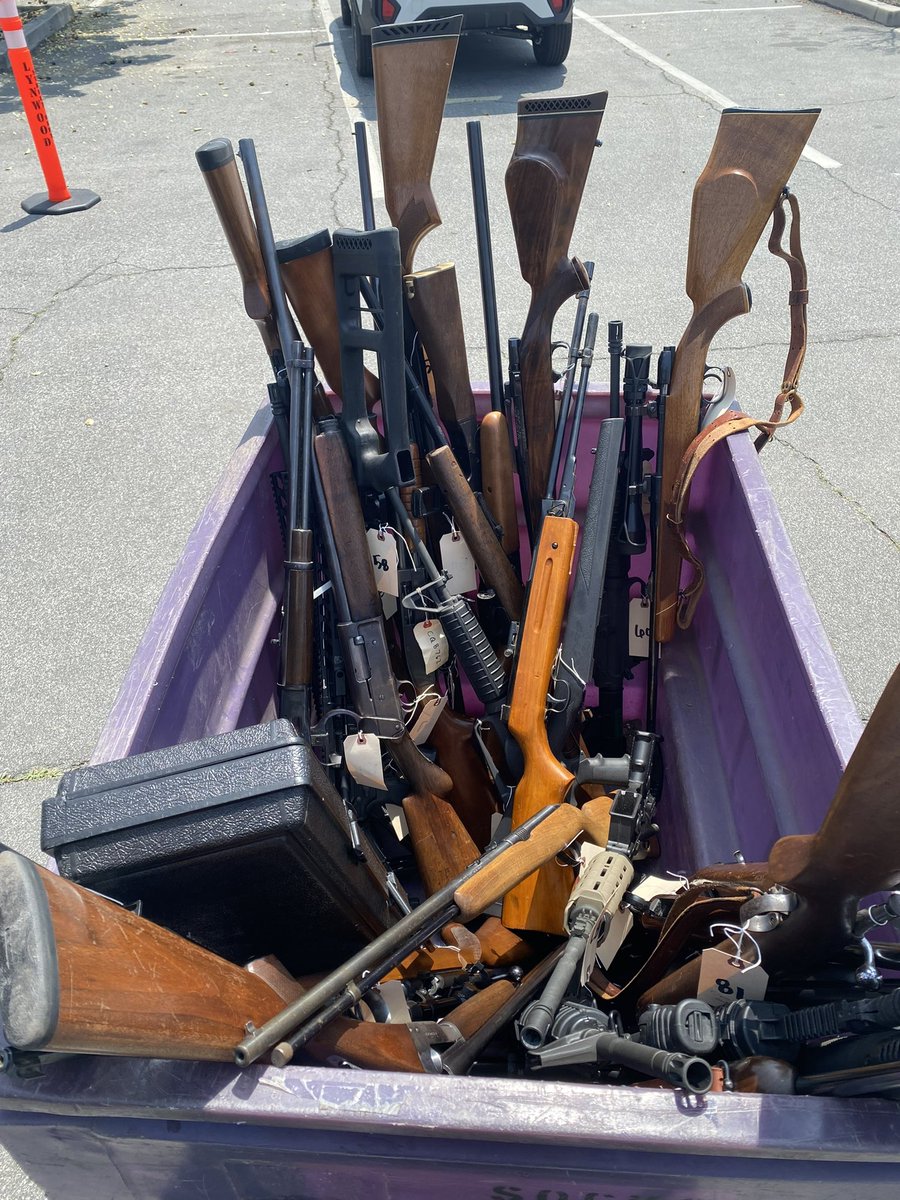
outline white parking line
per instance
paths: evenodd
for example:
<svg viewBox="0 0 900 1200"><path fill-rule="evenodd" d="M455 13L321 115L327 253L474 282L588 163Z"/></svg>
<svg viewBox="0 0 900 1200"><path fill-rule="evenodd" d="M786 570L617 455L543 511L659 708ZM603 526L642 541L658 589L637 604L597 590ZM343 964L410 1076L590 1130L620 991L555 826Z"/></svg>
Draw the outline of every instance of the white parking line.
<svg viewBox="0 0 900 1200"><path fill-rule="evenodd" d="M617 42L630 51L698 94L709 100L719 108L742 107L733 100L692 76L682 71L619 33L599 19L576 9L575 16ZM842 164L807 145L801 155L824 169L832 170L839 168Z"/></svg>
<svg viewBox="0 0 900 1200"><path fill-rule="evenodd" d="M351 129L356 122L364 119L358 99L348 94L341 84L341 70L351 73L349 65L344 58L339 34L331 40L329 44L339 91L341 95L350 121ZM384 201L384 184L377 149L377 138L369 137L369 160L372 192L374 201ZM328 32L336 19L328 0L315 0L322 18L324 31Z"/></svg>
<svg viewBox="0 0 900 1200"><path fill-rule="evenodd" d="M661 16L694 14L713 15L761 11L784 10L803 8L803 4L773 4L771 5L758 5L742 7L722 7L698 9L662 10L647 12L623 13L602 14L603 20L632 18L641 18Z"/></svg>

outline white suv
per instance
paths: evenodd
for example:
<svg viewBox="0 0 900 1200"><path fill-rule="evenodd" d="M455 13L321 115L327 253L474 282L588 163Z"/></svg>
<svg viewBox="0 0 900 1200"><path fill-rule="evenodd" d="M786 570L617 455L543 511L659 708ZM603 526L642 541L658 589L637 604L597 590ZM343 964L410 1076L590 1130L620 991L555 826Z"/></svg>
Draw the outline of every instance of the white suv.
<svg viewBox="0 0 900 1200"><path fill-rule="evenodd" d="M571 44L574 0L457 0L449 5L431 0L341 0L341 14L344 25L352 26L356 72L369 78L373 74L371 32L374 26L463 15L463 31L484 31L531 40L536 62L546 66L560 65L566 58Z"/></svg>

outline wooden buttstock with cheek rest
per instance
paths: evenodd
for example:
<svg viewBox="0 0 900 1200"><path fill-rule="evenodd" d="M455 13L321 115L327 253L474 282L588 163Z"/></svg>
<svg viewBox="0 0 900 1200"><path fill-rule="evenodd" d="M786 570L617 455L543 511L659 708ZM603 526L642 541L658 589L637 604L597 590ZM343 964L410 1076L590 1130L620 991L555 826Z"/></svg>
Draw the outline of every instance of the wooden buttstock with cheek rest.
<svg viewBox="0 0 900 1200"><path fill-rule="evenodd" d="M415 250L424 235L442 223L431 188L431 175L462 23L461 15L404 24L376 26L372 33L372 53L377 121L386 209L399 234L403 274L412 273Z"/></svg>
<svg viewBox="0 0 900 1200"><path fill-rule="evenodd" d="M661 642L671 641L676 625L681 560L677 534L672 525L672 489L685 451L698 431L702 390L709 346L717 333L731 318L750 312L750 293L741 276L778 199L801 154L819 114L820 109L773 111L728 109L723 112L709 159L694 187L689 239L686 291L693 304L693 314L676 350L666 413L661 495L664 507L659 519L659 535L654 577L656 581L656 638Z"/></svg>
<svg viewBox="0 0 900 1200"><path fill-rule="evenodd" d="M581 262L568 259L570 243L608 94L600 92L577 97L542 97L519 101L516 144L504 178L522 275L531 288L531 300L520 345L520 365L525 423L528 445L528 488L535 527L540 516L540 500L546 493L555 423L551 352L552 324L557 311L566 301L591 283Z"/></svg>
<svg viewBox="0 0 900 1200"><path fill-rule="evenodd" d="M247 971L12 852L0 852L0 943L3 947L0 983L0 1016L9 1044L21 1050L99 1054L231 1062L235 1041L242 1036L246 1022L264 1023L282 1007L281 997L266 983Z"/></svg>

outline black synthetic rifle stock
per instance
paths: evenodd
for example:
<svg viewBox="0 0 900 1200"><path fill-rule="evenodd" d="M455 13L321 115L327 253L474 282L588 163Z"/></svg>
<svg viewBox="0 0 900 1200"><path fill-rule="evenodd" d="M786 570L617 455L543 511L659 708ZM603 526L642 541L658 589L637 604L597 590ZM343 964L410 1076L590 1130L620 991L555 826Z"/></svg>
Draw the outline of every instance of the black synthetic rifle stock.
<svg viewBox="0 0 900 1200"><path fill-rule="evenodd" d="M600 427L572 592L570 598L557 674L557 689L563 683L562 694L548 712L547 727L550 747L559 758L564 754L568 738L577 731L576 724L583 705L585 684L590 673L602 599L608 546L615 498L619 455L624 425L623 418L608 418Z"/></svg>
<svg viewBox="0 0 900 1200"><path fill-rule="evenodd" d="M651 348L647 346L626 346L625 351L625 372L623 394L626 429L606 570L606 577L595 646L593 676L598 689L597 709L592 725L596 732L599 752L604 756L617 757L625 753L626 734L623 717L623 689L625 677L630 678L629 620L630 567L632 556L642 553L646 544L646 531L641 507L643 482L642 413L647 391Z"/></svg>
<svg viewBox="0 0 900 1200"><path fill-rule="evenodd" d="M607 99L606 91L583 96L531 99L519 101L516 145L506 173L506 188L522 275L531 288L531 301L520 343L520 364L527 443L527 487L534 523L539 517L540 498L545 495L554 431L554 404L551 353L552 324L557 311L566 300L581 291L588 283L582 263L568 258L569 245Z"/></svg>

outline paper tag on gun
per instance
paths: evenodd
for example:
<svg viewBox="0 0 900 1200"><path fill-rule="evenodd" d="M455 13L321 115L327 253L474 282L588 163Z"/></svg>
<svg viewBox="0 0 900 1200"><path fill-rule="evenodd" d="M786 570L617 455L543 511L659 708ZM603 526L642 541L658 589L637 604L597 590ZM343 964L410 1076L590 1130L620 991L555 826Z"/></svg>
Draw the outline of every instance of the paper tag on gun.
<svg viewBox="0 0 900 1200"><path fill-rule="evenodd" d="M765 995L769 976L759 962L751 966L731 953L708 947L702 953L697 997L714 1008L721 1007L735 1000L762 1000Z"/></svg>
<svg viewBox="0 0 900 1200"><path fill-rule="evenodd" d="M447 703L447 694L433 696L426 700L410 731L410 737L416 745L424 744L435 725L440 715Z"/></svg>
<svg viewBox="0 0 900 1200"><path fill-rule="evenodd" d="M440 621L436 619L428 619L414 626L413 633L416 641L422 653L425 671L430 674L440 668L449 660L450 652L448 641Z"/></svg>
<svg viewBox="0 0 900 1200"><path fill-rule="evenodd" d="M638 657L645 658L649 657L650 629L650 604L641 597L633 597L629 603L629 653L631 657Z"/></svg>
<svg viewBox="0 0 900 1200"><path fill-rule="evenodd" d="M356 781L362 785L384 791L388 790L384 780L380 743L379 739L375 734L359 732L345 737L343 742L344 758L347 769Z"/></svg>
<svg viewBox="0 0 900 1200"><path fill-rule="evenodd" d="M396 597L399 596L398 572L399 554L397 545L393 536L383 530L369 528L366 532L367 540L372 560L377 590L381 593Z"/></svg>
<svg viewBox="0 0 900 1200"><path fill-rule="evenodd" d="M439 543L440 555L443 568L449 576L447 586L450 593L455 595L476 590L477 582L475 562L465 541L459 532L452 532L441 536Z"/></svg>

